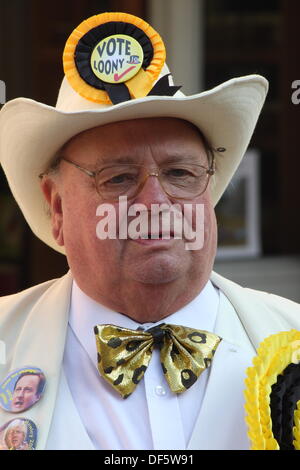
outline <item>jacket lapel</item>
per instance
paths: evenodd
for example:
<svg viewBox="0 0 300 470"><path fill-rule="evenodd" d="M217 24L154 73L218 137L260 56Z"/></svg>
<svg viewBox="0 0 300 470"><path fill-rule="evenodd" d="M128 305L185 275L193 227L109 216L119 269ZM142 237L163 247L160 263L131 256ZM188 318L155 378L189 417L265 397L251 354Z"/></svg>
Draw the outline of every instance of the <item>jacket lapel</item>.
<svg viewBox="0 0 300 470"><path fill-rule="evenodd" d="M84 427L72 397L64 372L62 367L61 377L58 390L57 399L55 407L50 431L46 447L46 450L94 450L94 447Z"/></svg>
<svg viewBox="0 0 300 470"><path fill-rule="evenodd" d="M37 449L44 449L46 444L54 410L62 365L68 321L70 296L72 280L71 275L67 274L60 280L52 284L42 296L35 302L34 294L29 291L26 301L28 306L32 301L33 305L27 317L17 341L10 352L12 358L10 371L26 366L34 366L42 369L46 377L46 386L44 396L32 408L16 416L29 419L36 424L38 432ZM17 415L0 410L0 417L2 425Z"/></svg>
<svg viewBox="0 0 300 470"><path fill-rule="evenodd" d="M245 387L244 382L247 367L251 365L255 352L233 308L226 297L220 292L220 305L215 332L223 338L215 354L211 367L209 380L200 412L189 444L187 449L212 450L249 449L250 444L247 435L247 430L245 420L243 391Z"/></svg>
<svg viewBox="0 0 300 470"><path fill-rule="evenodd" d="M243 350L240 347L223 340L218 348L214 358L206 391L202 406L189 444L187 449L212 450L240 450L244 449L249 450L249 443L244 415L244 400L243 396L245 372L247 367L250 366L253 354Z"/></svg>

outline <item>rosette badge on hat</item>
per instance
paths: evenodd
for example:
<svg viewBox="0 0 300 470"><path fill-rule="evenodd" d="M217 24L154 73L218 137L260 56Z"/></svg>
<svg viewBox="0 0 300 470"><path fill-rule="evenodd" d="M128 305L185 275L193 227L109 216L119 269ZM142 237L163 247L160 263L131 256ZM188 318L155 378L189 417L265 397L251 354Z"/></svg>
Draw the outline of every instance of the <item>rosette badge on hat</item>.
<svg viewBox="0 0 300 470"><path fill-rule="evenodd" d="M166 54L164 44L158 33L146 22L132 15L121 13L107 13L94 16L82 22L71 34L66 44L63 57L65 74L71 86L84 98L97 103L115 104L137 98L147 96L151 91L155 82L159 76L165 62ZM165 86L160 92L156 88L155 95L165 94ZM173 95L179 87L170 87Z"/></svg>

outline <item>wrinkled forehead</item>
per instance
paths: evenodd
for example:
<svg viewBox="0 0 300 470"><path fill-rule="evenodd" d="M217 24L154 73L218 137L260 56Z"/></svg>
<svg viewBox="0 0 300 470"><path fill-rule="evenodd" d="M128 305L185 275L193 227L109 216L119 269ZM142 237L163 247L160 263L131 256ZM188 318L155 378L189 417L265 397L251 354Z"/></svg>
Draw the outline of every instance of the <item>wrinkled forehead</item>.
<svg viewBox="0 0 300 470"><path fill-rule="evenodd" d="M140 163L143 158L144 153L147 149L161 158L180 157L184 159L188 157L194 158L199 157L207 161L207 149L208 145L204 137L199 129L191 123L181 119L165 117L167 118L154 118L136 119L111 123L93 128L85 131L75 136L63 146L60 153L68 157L76 160L80 159L80 163L98 163L110 161L118 161L124 159L129 159Z"/></svg>

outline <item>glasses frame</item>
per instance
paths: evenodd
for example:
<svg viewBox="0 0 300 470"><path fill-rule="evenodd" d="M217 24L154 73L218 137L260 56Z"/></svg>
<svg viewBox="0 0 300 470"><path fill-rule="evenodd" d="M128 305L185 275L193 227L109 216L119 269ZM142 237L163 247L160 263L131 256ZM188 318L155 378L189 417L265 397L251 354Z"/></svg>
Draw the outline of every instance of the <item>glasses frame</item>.
<svg viewBox="0 0 300 470"><path fill-rule="evenodd" d="M72 165L78 169L83 172L88 176L94 178L95 185L97 193L101 196L104 200L117 201L120 195L116 198L106 198L101 192L97 183L97 176L105 169L116 166L121 166L124 164L114 165L108 166L99 170L92 171L79 165L75 162L64 157L61 157L61 161L62 160ZM191 197L179 197L169 194L165 189L163 185L160 180L160 173L163 168L157 168L156 171L150 171L148 170L143 179L132 196L128 197L129 200L137 196L144 186L146 181L149 176L154 176L158 178L162 188L165 193L170 197L174 199L187 200L191 199ZM212 160L210 166L207 168L206 166L198 164L192 164L202 168L206 171L207 179L204 189L199 193L194 195L193 197L197 197L203 194L206 190L208 186L210 179L215 173L215 161L213 153L212 156ZM127 163L123 166L129 166L143 168L147 170L146 166L139 164L132 163Z"/></svg>

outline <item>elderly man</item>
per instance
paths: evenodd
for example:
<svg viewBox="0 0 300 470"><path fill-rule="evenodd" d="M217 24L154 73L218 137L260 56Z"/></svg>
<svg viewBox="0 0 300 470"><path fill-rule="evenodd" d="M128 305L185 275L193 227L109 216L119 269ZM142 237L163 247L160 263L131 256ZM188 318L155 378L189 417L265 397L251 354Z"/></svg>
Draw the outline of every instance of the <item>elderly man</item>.
<svg viewBox="0 0 300 470"><path fill-rule="evenodd" d="M41 368L47 379L45 398L25 413L38 427L37 449L220 449L281 448L297 446L297 434L285 436L281 443L282 427L275 409L278 375L283 383L296 384L298 371L296 357L300 341L300 309L297 304L271 295L244 289L212 272L217 243L217 233L214 207L229 182L247 147L266 95L267 81L261 76L243 77L229 81L210 91L186 98L172 83L166 66L163 43L157 33L139 18L118 13L110 13L90 18L78 26L67 42L64 54L65 76L55 109L23 98L8 103L1 113L1 160L13 193L33 231L46 243L67 256L70 272L61 279L48 282L1 300L0 338L6 340L10 360L3 369L3 377L15 368L28 364ZM264 403L256 397L270 394L272 412L261 427L260 418ZM258 358L248 374L244 399L246 373L261 341L273 334L258 350ZM0 411L1 425L8 415ZM198 244L191 243L191 232Z"/></svg>
<svg viewBox="0 0 300 470"><path fill-rule="evenodd" d="M139 322L156 322L177 311L193 299L206 286L211 273L216 250L217 234L216 224L210 192L205 189L209 174L203 172L203 192L199 195L198 185L191 191L191 178L188 174L189 164L191 173L198 164L209 170L209 159L199 131L191 124L183 120L171 118L149 118L112 123L83 132L72 139L64 148L57 173L54 177L51 172L42 179L42 188L51 209L53 235L58 244L65 247L70 268L80 289L94 300ZM98 241L95 228L95 216L98 205L106 201L106 189L109 183L95 182L71 162L95 172L114 167L116 172L123 172L124 176L114 176L116 196L121 185L116 178L127 178L125 172L130 171L132 163L144 166L150 175L140 186L137 179L136 194L132 200L137 204L142 204L150 213L152 204L165 204L169 206L179 201L183 207L185 200L205 205L205 245L202 250L186 250L184 238L152 238L149 232L149 239L110 239ZM158 167L173 173L174 187L172 196L168 195L157 177L151 174ZM183 183L187 178L189 182L185 199L181 199ZM137 168L143 179L142 168ZM180 178L175 171L184 173ZM118 211L118 201L113 203ZM127 170L124 161L130 163ZM181 185L175 185L175 178Z"/></svg>

